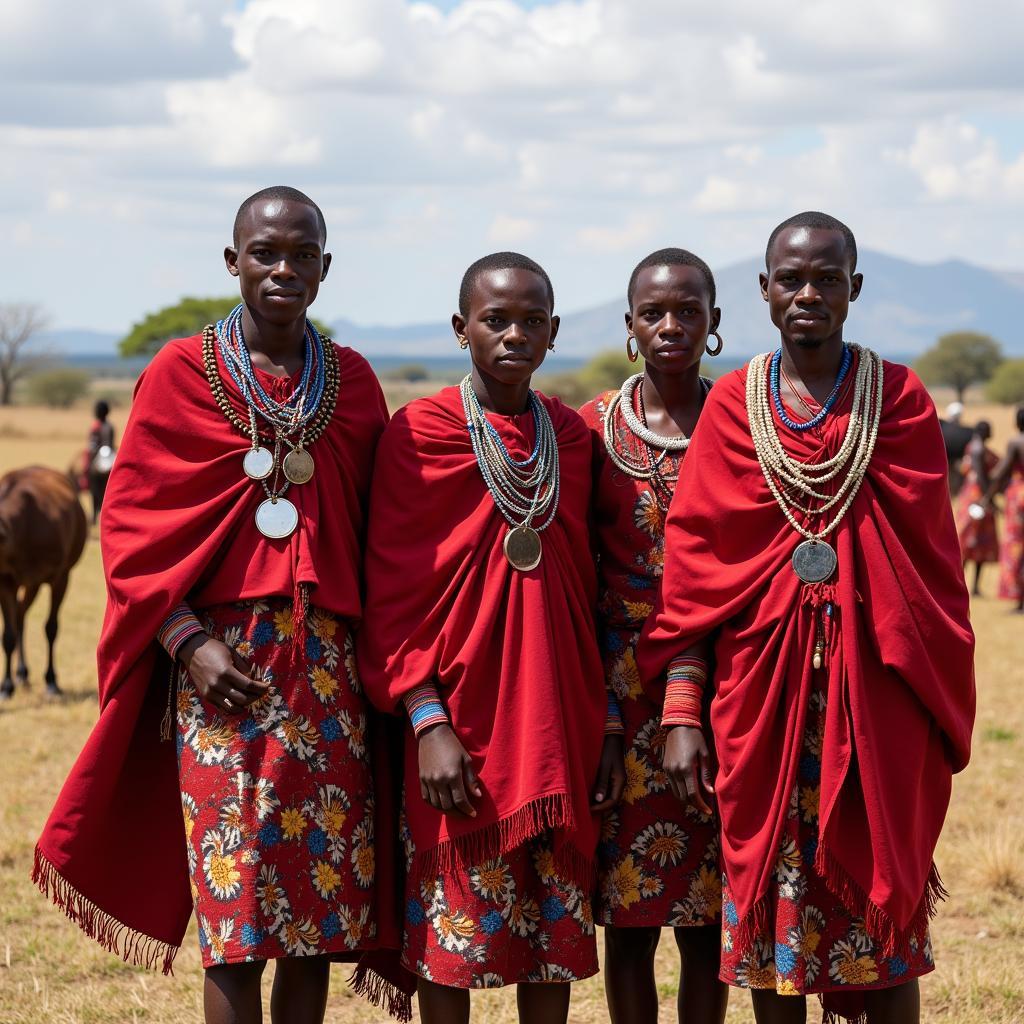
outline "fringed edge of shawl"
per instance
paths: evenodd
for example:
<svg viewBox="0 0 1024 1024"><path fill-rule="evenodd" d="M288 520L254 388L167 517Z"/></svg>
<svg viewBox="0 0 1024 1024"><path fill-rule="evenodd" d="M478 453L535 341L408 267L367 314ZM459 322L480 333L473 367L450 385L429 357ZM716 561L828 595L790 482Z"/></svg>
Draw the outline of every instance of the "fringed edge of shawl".
<svg viewBox="0 0 1024 1024"><path fill-rule="evenodd" d="M822 1024L868 1024L866 1009L861 1009L851 1013L845 1013L840 1010L828 1007L826 1003L829 993L819 993L819 1001L822 1007Z"/></svg>
<svg viewBox="0 0 1024 1024"><path fill-rule="evenodd" d="M434 847L417 852L414 858L412 874L418 880L434 877L492 859L520 846L548 829L562 829L570 833L576 828L570 799L567 794L559 793L536 798L500 820L460 836L442 841ZM567 840L554 849L554 867L568 880L587 890L593 884L596 873L593 857L588 858Z"/></svg>
<svg viewBox="0 0 1024 1024"><path fill-rule="evenodd" d="M404 991L398 984L382 975L373 967L360 962L355 969L348 982L353 991L376 1007L385 1011L388 1015L404 1024L412 1020L412 993Z"/></svg>
<svg viewBox="0 0 1024 1024"><path fill-rule="evenodd" d="M943 885L936 866L932 864L919 907L905 928L897 927L891 916L869 899L860 886L827 850L819 845L813 869L824 881L829 891L853 917L862 918L868 935L879 945L881 954L886 957L899 956L905 960L911 955L910 944L911 938L922 931L926 924L936 913L939 903L950 895ZM735 944L748 945L769 929L768 915L770 902L766 894L760 898L735 928ZM855 1018L853 1024L861 1024Z"/></svg>
<svg viewBox="0 0 1024 1024"><path fill-rule="evenodd" d="M103 911L74 887L37 846L35 850L32 879L42 893L88 936L96 941L106 950L119 956L127 963L153 970L159 967L166 976L172 974L173 961L180 947L149 936L132 928Z"/></svg>

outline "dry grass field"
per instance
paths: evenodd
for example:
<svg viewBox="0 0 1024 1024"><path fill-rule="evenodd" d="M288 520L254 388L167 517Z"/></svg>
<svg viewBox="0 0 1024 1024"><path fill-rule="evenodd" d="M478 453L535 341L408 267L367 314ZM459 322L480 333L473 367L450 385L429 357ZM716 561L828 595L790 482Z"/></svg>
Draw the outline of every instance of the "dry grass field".
<svg viewBox="0 0 1024 1024"><path fill-rule="evenodd" d="M135 1024L180 1024L201 1020L201 970L194 928L187 936L172 979L128 967L85 938L36 892L29 879L34 842L54 798L97 714L94 650L103 608L103 587L98 544L93 538L71 580L58 647L58 674L67 696L58 703L44 699L41 681L46 595L41 596L28 621L28 647L34 685L0 708L0 745L3 782L0 803L0 1024ZM923 981L924 1019L945 1024L1022 1024L1024 1016L1024 622L991 596L995 582L992 569L973 610L978 639L979 709L972 765L956 780L952 806L936 859L951 894L933 927L938 970ZM66 468L88 426L87 408L63 412L26 408L0 409L0 472L34 462ZM348 992L337 969L327 1019L334 1024L385 1020ZM574 1022L607 1020L600 978L577 985L570 1016ZM675 1019L674 943L666 935L658 961L663 1021ZM478 995L474 1019L501 1024L515 1020L514 991ZM992 419L1000 449L1010 429L1010 410L971 404L965 418L969 423L984 415ZM729 1024L752 1020L748 996L734 991ZM127 851L110 851L125 858L124 871L136 870ZM122 426L124 405L112 417ZM809 1020L821 1020L812 1003Z"/></svg>

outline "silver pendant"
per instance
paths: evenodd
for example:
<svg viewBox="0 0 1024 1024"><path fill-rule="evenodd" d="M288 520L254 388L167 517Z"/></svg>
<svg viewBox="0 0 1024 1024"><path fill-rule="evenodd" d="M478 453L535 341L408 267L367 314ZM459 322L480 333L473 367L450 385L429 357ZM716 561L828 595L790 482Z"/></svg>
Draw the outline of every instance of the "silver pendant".
<svg viewBox="0 0 1024 1024"><path fill-rule="evenodd" d="M289 452L285 457L283 463L284 476L292 483L298 485L308 481L314 476L314 463L310 454L304 448L298 447Z"/></svg>
<svg viewBox="0 0 1024 1024"><path fill-rule="evenodd" d="M526 525L521 525L508 531L503 542L503 548L506 559L513 568L524 572L529 571L537 567L541 561L542 551L541 539L537 531Z"/></svg>
<svg viewBox="0 0 1024 1024"><path fill-rule="evenodd" d="M243 469L247 477L253 480L262 480L269 476L274 466L274 456L267 448L261 446L256 448L251 448L245 455L243 461Z"/></svg>
<svg viewBox="0 0 1024 1024"><path fill-rule="evenodd" d="M282 497L272 497L261 502L256 511L255 520L258 530L266 537L273 539L279 539L289 536L298 526L298 513L296 508L290 500Z"/></svg>
<svg viewBox="0 0 1024 1024"><path fill-rule="evenodd" d="M792 555L792 568L801 581L808 584L823 582L831 578L837 569L838 561L835 550L826 542L812 539L804 541L797 546Z"/></svg>

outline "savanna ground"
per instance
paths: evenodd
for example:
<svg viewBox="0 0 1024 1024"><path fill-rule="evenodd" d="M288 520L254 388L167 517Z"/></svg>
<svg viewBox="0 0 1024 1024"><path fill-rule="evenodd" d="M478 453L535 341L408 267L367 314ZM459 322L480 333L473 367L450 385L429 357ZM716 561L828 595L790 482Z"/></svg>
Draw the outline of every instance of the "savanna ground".
<svg viewBox="0 0 1024 1024"><path fill-rule="evenodd" d="M29 880L34 843L57 792L97 715L94 650L102 614L104 595L98 542L93 537L73 575L62 618L56 667L67 697L56 703L43 697L45 595L41 595L27 622L31 687L0 708L0 748L4 770L0 808L0 1024L135 1024L179 1024L201 1020L201 971L194 925L188 933L171 979L128 967L83 936L37 892ZM938 970L922 982L925 1020L952 1024L1020 1024L1024 1019L1024 802L1021 791L1024 744L1024 623L993 597L996 571L990 567L972 611L978 638L977 674L979 703L973 762L958 779L936 861L952 894L933 926ZM88 409L57 411L20 407L0 409L0 472L35 462L65 468L88 430ZM334 1024L353 1024L387 1019L351 994L342 981L348 969L337 968L326 1020ZM601 977L576 985L570 1016L574 1022L606 1021ZM664 1021L673 1020L677 992L674 942L665 934L657 962ZM475 995L474 1019L499 1024L516 1020L514 990ZM988 417L995 427L995 444L1001 452L1011 427L1011 410L969 403L964 421ZM733 991L729 1024L752 1020L748 995ZM112 419L121 428L126 413L127 395L123 385ZM136 870L129 850L111 850L128 872ZM410 387L391 396L394 402L414 397ZM810 1021L821 1019L815 1002L810 1003Z"/></svg>

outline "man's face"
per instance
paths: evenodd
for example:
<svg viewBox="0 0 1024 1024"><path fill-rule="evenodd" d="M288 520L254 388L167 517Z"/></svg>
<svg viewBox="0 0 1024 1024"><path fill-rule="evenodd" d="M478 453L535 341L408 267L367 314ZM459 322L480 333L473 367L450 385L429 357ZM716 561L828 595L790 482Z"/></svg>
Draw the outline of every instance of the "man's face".
<svg viewBox="0 0 1024 1024"><path fill-rule="evenodd" d="M240 224L237 246L225 249L225 261L230 274L239 278L242 299L252 312L270 323L283 325L303 317L317 296L320 282L325 278L330 264L330 255L323 252L323 240L315 210L308 205L288 200L271 199L254 205L245 214Z"/></svg>
<svg viewBox="0 0 1024 1024"><path fill-rule="evenodd" d="M817 347L841 333L851 302L857 298L862 284L862 275L852 271L850 256L842 232L821 228L793 227L780 232L770 250L768 273L760 275L762 294L768 303L771 319L785 340L802 347Z"/></svg>

